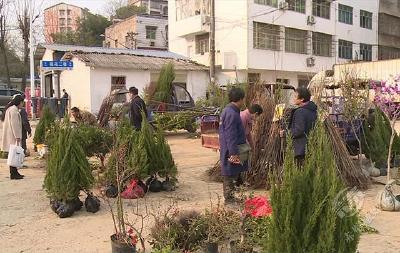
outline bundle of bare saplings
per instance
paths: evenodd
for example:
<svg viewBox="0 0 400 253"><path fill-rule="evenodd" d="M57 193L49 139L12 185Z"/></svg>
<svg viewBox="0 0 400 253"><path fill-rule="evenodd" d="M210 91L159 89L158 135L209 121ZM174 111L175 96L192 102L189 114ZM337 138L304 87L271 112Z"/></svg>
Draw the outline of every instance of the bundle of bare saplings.
<svg viewBox="0 0 400 253"><path fill-rule="evenodd" d="M246 174L246 183L253 188L260 188L269 187L269 181L271 173L273 173L280 178L282 175L282 169L286 140L280 137L280 130L287 128L292 109L288 108L284 110L283 117L277 121L273 121L276 105L282 103L284 99L281 86L276 85L274 86L262 84L250 85L247 94L246 100L248 104L255 103L260 104L264 111L262 115L255 120L253 127L252 133L256 148L252 152L250 158L250 169ZM338 174L346 185L350 187L356 187L359 189L364 189L368 187L369 182L369 178L365 176L361 169L355 166L347 150L346 145L343 140L338 131L329 120L324 120L326 129L329 137L331 139L332 147L336 161ZM218 162L214 167L209 170L208 174L212 180L221 181L220 172L221 166Z"/></svg>

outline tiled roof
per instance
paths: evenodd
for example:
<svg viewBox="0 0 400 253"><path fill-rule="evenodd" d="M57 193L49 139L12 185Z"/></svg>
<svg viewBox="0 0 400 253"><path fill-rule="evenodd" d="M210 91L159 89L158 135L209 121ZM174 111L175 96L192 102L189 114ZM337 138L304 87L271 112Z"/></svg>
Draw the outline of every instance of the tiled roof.
<svg viewBox="0 0 400 253"><path fill-rule="evenodd" d="M110 54L98 53L72 53L72 55L78 58L82 61L86 63L87 66L102 68L125 69L155 70L160 70L166 63L172 62L176 70L199 71L206 71L208 68L202 65L192 62L186 60L169 58L155 57L144 56L134 55Z"/></svg>
<svg viewBox="0 0 400 253"><path fill-rule="evenodd" d="M176 59L189 60L187 57L171 52L167 51L155 50L151 50L135 49L137 50L129 49L106 48L102 47L94 47L76 46L72 45L50 44L43 44L38 47L43 47L47 49L55 51L68 52L96 53L107 54L115 54L130 55L145 56L165 58L172 58Z"/></svg>

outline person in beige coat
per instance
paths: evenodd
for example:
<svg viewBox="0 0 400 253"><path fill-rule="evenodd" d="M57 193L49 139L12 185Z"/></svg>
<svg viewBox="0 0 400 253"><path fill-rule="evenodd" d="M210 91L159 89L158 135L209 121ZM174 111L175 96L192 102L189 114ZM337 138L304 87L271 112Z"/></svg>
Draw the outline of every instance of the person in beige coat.
<svg viewBox="0 0 400 253"><path fill-rule="evenodd" d="M22 131L22 124L21 117L19 111L22 108L24 100L22 96L16 96L6 107L5 113L2 116L3 125L2 140L1 150L4 152L9 152L10 145L21 145ZM10 166L10 179L14 180L21 179L25 176L19 174L17 168Z"/></svg>

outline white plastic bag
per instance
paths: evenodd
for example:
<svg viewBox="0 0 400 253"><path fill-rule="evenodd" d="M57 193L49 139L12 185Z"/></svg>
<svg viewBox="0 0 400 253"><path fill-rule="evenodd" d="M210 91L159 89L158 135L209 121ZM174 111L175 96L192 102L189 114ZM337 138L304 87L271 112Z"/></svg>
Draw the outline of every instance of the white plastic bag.
<svg viewBox="0 0 400 253"><path fill-rule="evenodd" d="M385 211L399 211L400 209L400 202L398 201L393 193L393 191L392 187L396 180L392 180L385 186L384 190L379 193L377 197L377 207L382 210Z"/></svg>
<svg viewBox="0 0 400 253"><path fill-rule="evenodd" d="M25 157L24 150L21 146L14 145L10 145L9 153L8 154L7 165L13 167L20 168L23 166L23 162Z"/></svg>

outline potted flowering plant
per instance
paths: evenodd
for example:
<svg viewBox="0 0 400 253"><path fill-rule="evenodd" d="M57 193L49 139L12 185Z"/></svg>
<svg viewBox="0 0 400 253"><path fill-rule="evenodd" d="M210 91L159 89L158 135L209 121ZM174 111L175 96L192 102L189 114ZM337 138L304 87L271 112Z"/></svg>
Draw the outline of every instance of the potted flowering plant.
<svg viewBox="0 0 400 253"><path fill-rule="evenodd" d="M385 115L387 119L390 123L391 131L390 142L389 140L387 159L387 181L390 181L391 174L390 169L391 171L392 153L392 149L395 138L397 135L395 128L395 124L398 119L400 115L400 75L392 76L387 80L380 83L373 82L372 85L374 89L375 93L374 103Z"/></svg>
<svg viewBox="0 0 400 253"><path fill-rule="evenodd" d="M138 210L134 213L136 217L141 218L141 228L138 228L134 225L128 222L128 218L124 210L122 194L125 182L133 176L135 175L135 168L132 168L129 164L129 152L132 144L135 143L135 134L133 129L129 128L124 128L123 124L118 127L114 137L114 143L112 151L112 156L114 157L114 161L108 165L113 172L116 186L116 190L115 208L107 197L105 199L109 206L114 226L114 233L111 237L111 241L112 253L137 252L137 244L139 241L144 252L145 250L145 242L142 235L144 220L147 217L140 214Z"/></svg>

